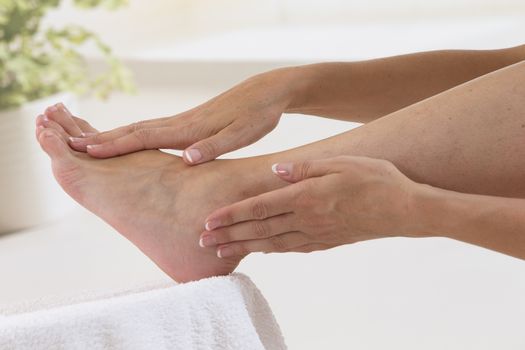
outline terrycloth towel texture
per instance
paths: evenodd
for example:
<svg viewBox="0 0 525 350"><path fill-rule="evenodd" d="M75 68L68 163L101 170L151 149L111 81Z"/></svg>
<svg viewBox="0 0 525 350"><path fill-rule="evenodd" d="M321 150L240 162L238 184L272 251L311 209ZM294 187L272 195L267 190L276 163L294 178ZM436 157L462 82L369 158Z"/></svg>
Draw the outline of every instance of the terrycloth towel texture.
<svg viewBox="0 0 525 350"><path fill-rule="evenodd" d="M229 276L211 278L179 285L172 283L117 293L107 296L77 298L73 301L49 302L37 306L31 305L30 310L4 311L0 318L0 349L32 350L39 349L144 349L152 350L169 349L287 349L278 325L268 304L258 289L247 276L236 273Z"/></svg>

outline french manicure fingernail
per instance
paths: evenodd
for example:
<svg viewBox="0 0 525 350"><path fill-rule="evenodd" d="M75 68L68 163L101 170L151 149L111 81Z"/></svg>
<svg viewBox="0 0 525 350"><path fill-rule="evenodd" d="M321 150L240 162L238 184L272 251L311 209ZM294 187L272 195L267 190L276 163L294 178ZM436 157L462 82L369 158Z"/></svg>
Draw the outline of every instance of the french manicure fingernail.
<svg viewBox="0 0 525 350"><path fill-rule="evenodd" d="M84 139L75 137L69 137L69 141L72 143L80 143L84 142Z"/></svg>
<svg viewBox="0 0 525 350"><path fill-rule="evenodd" d="M217 250L217 256L220 258L225 258L230 257L234 255L234 252L232 248L228 246L224 247L223 247Z"/></svg>
<svg viewBox="0 0 525 350"><path fill-rule="evenodd" d="M216 219L214 219L207 221L205 224L205 228L207 231L211 231L220 226L220 221Z"/></svg>
<svg viewBox="0 0 525 350"><path fill-rule="evenodd" d="M198 149L189 149L184 152L185 155L187 160L191 163L195 163L202 159L202 155Z"/></svg>
<svg viewBox="0 0 525 350"><path fill-rule="evenodd" d="M279 175L286 176L290 175L292 166L292 164L288 163L277 163L272 165L272 172L275 174Z"/></svg>
<svg viewBox="0 0 525 350"><path fill-rule="evenodd" d="M92 145L88 145L85 147L89 150L93 150L92 151L100 148L102 146L100 145L94 144Z"/></svg>
<svg viewBox="0 0 525 350"><path fill-rule="evenodd" d="M199 245L204 248L205 247L215 246L217 243L215 236L211 235L202 235L199 241Z"/></svg>

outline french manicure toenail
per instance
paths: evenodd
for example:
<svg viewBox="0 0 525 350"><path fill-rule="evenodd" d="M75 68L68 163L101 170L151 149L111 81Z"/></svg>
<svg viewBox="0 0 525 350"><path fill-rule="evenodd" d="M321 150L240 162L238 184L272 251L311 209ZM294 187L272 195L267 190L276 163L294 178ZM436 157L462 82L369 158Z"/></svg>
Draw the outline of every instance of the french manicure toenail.
<svg viewBox="0 0 525 350"><path fill-rule="evenodd" d="M220 221L216 219L214 219L207 221L205 224L205 228L207 231L211 231L220 226Z"/></svg>
<svg viewBox="0 0 525 350"><path fill-rule="evenodd" d="M232 248L227 246L225 247L223 247L217 250L217 256L220 258L226 258L232 256L233 256L234 252Z"/></svg>
<svg viewBox="0 0 525 350"><path fill-rule="evenodd" d="M189 149L184 152L187 159L190 163L195 163L202 159L202 155L198 149Z"/></svg>
<svg viewBox="0 0 525 350"><path fill-rule="evenodd" d="M202 247L206 247L215 246L217 243L216 238L212 235L205 235L201 237L199 241L199 245Z"/></svg>

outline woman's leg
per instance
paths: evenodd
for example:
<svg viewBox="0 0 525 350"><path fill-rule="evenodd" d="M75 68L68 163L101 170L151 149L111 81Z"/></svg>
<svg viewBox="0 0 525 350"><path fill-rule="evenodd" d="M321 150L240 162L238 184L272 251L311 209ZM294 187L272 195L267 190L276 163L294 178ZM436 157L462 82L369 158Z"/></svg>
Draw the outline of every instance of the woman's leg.
<svg viewBox="0 0 525 350"><path fill-rule="evenodd" d="M525 61L469 82L358 128L331 138L284 152L239 160L219 160L192 167L186 166L180 158L157 151L145 151L110 159L98 160L71 150L56 130L38 130L38 138L43 148L51 156L55 176L64 189L81 204L105 220L134 243L174 279L184 281L232 271L240 259L217 259L213 248L207 249L198 247L198 239L203 227L205 217L215 208L286 185L272 174L270 167L275 162L322 158L338 155L359 155L388 159L414 180L444 188L467 192L519 197L525 196L525 138ZM51 119L60 121L70 117L63 110ZM48 125L60 129L58 125Z"/></svg>
<svg viewBox="0 0 525 350"><path fill-rule="evenodd" d="M404 173L415 181L462 192L525 198L525 61L515 64L478 78L345 133L308 145L276 154L259 157L266 166L272 162L344 155L359 155L390 160Z"/></svg>

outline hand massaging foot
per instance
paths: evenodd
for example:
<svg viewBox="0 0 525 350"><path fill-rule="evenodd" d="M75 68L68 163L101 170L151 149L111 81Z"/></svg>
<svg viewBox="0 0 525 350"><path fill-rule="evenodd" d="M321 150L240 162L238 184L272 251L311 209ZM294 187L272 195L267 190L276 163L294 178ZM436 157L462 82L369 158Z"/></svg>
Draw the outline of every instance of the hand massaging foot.
<svg viewBox="0 0 525 350"><path fill-rule="evenodd" d="M180 157L157 151L143 151L115 158L101 160L73 150L68 146L69 128L68 124L73 120L66 109L59 105L46 111L47 119L40 115L37 119L37 140L51 159L54 176L63 189L80 204L104 220L133 243L171 277L177 281L183 282L211 276L228 274L236 268L242 258L220 259L213 248L201 248L198 244L199 236L204 230L204 218L215 209L255 194L257 179L237 174L235 182L230 180L230 175L239 170L242 161L216 161L194 167L187 166Z"/></svg>

